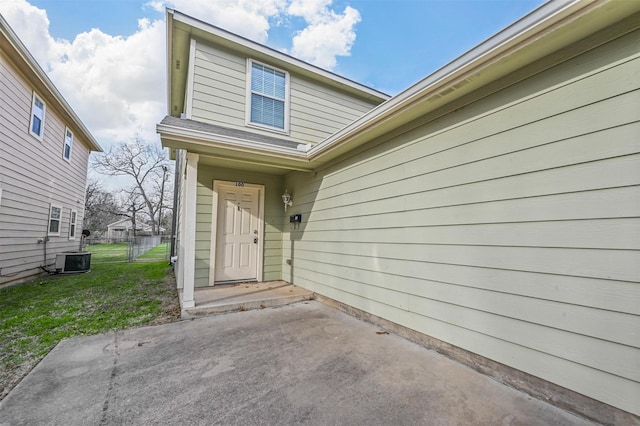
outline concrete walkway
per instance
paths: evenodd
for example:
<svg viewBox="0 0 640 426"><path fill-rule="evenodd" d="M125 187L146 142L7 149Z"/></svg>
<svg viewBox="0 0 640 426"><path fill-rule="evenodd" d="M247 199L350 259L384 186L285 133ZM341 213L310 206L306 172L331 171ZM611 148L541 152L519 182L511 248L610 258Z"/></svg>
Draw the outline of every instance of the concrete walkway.
<svg viewBox="0 0 640 426"><path fill-rule="evenodd" d="M286 306L207 317L166 325L69 340L60 343L0 404L0 425L92 425L149 424L179 425L243 424L282 425L304 423L314 425L570 425L588 423L568 413L498 383L442 356L315 301L308 301Z"/></svg>

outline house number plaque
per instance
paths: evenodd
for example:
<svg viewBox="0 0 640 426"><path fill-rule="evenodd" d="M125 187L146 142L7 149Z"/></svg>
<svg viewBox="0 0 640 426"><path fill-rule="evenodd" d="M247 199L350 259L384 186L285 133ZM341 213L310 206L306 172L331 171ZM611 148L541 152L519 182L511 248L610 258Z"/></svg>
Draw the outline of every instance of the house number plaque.
<svg viewBox="0 0 640 426"><path fill-rule="evenodd" d="M244 182L235 182L235 186L238 187L243 187L245 186Z"/></svg>

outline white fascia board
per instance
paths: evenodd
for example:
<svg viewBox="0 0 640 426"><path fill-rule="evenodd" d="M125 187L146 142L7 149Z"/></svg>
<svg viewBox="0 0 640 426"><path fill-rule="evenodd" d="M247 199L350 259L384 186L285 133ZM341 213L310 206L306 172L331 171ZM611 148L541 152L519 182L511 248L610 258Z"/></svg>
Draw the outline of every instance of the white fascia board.
<svg viewBox="0 0 640 426"><path fill-rule="evenodd" d="M186 118L191 119L192 115L193 103L194 90L195 70L195 58L197 46L197 43L195 39L191 38L190 43L189 58L187 80L186 84L185 93L184 113L186 114Z"/></svg>
<svg viewBox="0 0 640 426"><path fill-rule="evenodd" d="M216 148L221 148L236 151L255 153L284 159L301 161L308 164L306 152L293 148L288 148L254 142L243 139L220 135L213 135L207 132L167 125L165 124L158 124L156 128L157 132L163 137L195 144L203 144L207 147Z"/></svg>
<svg viewBox="0 0 640 426"><path fill-rule="evenodd" d="M171 115L171 111L172 83L172 72L173 72L171 64L174 62L172 57L173 53L171 48L173 41L173 15L172 10L166 9L165 19L166 23L166 54L167 78L166 82L167 86L167 92L166 90L167 97L166 101L167 109L167 115Z"/></svg>
<svg viewBox="0 0 640 426"><path fill-rule="evenodd" d="M310 149L308 153L310 159L319 158L336 147L345 143L353 136L373 127L377 124L397 114L417 101L439 93L455 81L455 77L465 75L471 70L480 68L484 65L489 64L507 50L518 45L524 39L534 36L526 34L533 31L537 33L536 28L546 23L540 31L544 30L554 23L554 18L559 16L566 10L576 6L586 6L590 4L581 0L557 0L548 2L477 46L389 100L373 109L360 118Z"/></svg>
<svg viewBox="0 0 640 426"><path fill-rule="evenodd" d="M0 13L0 33L2 33L22 60L24 64L28 67L41 84L55 100L82 134L82 140L88 144L91 151L103 152L99 144L55 86L9 25Z"/></svg>
<svg viewBox="0 0 640 426"><path fill-rule="evenodd" d="M316 74L325 78L347 86L364 93L383 99L388 99L392 97L377 90L313 65L261 44L199 20L174 9L167 9L167 15L172 14L173 20L178 21L221 38L225 39L249 49L253 50L309 72Z"/></svg>

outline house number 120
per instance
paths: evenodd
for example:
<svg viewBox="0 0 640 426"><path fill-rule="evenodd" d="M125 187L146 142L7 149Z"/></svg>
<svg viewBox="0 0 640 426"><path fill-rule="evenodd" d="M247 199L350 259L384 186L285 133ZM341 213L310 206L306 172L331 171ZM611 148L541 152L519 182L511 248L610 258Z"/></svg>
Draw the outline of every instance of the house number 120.
<svg viewBox="0 0 640 426"><path fill-rule="evenodd" d="M235 182L235 186L238 187L243 187L245 186L244 182Z"/></svg>

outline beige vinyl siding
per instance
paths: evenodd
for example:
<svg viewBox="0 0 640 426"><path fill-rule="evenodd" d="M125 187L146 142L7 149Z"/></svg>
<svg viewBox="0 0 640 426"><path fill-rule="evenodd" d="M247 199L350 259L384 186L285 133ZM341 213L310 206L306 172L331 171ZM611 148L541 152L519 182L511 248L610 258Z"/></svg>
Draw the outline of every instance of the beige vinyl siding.
<svg viewBox="0 0 640 426"><path fill-rule="evenodd" d="M318 143L372 109L376 104L364 99L358 98L290 73L290 134L286 135L246 126L245 118L247 58L236 55L231 52L201 43L196 44L193 84L193 104L190 117L194 120L253 132L311 144Z"/></svg>
<svg viewBox="0 0 640 426"><path fill-rule="evenodd" d="M39 268L45 264L44 245L36 242L47 235L49 211L50 204L62 207L62 213L59 236L51 236L47 246L47 266L54 262L56 253L65 251L78 250L82 225L87 166L89 151L75 133L70 162L63 159L64 134L67 123L61 121L54 105L46 100L46 112L43 141L39 140L29 134L29 128L33 90L16 69L4 56L0 55L0 187L2 191L2 200L0 206L0 284L41 272ZM76 240L69 240L69 225L71 210L77 211Z"/></svg>
<svg viewBox="0 0 640 426"><path fill-rule="evenodd" d="M283 178L279 176L254 173L208 166L204 164L199 164L196 215L196 254L195 287L209 286L210 282L212 210L213 200L213 180L219 180L264 185L265 189L263 269L263 277L258 280L269 281L281 279L282 250L282 225L283 205L280 197L283 191Z"/></svg>
<svg viewBox="0 0 640 426"><path fill-rule="evenodd" d="M294 172L284 181L296 202L290 213L302 213L304 220L299 231L287 226L284 238L283 278L337 300L635 414L639 416L640 378L640 52L640 31L635 31L488 97L433 120L426 116L419 127L400 129L386 140L373 141L370 147L311 177ZM293 259L293 268L286 266L286 259Z"/></svg>

